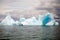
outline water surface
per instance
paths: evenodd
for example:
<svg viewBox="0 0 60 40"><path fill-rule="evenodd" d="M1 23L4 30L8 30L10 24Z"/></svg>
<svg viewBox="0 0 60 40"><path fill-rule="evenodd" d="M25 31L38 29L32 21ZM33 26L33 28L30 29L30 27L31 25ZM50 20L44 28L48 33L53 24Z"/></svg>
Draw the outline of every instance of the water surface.
<svg viewBox="0 0 60 40"><path fill-rule="evenodd" d="M58 36L57 37L58 33L57 35L58 31L58 26L36 26L38 25L33 26L29 26L25 25L26 26L0 26L0 39L4 39L17 40L57 40L57 38Z"/></svg>

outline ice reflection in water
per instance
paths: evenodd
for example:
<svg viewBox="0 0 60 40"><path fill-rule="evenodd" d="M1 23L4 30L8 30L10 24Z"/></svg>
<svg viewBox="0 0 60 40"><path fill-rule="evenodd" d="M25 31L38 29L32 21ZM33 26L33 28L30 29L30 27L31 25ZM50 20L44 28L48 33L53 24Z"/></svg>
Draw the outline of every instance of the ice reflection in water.
<svg viewBox="0 0 60 40"><path fill-rule="evenodd" d="M28 26L24 25L26 26L0 26L0 36L1 34L0 38L7 38L13 40L43 40L48 39L46 40L50 39L50 40L55 38L56 30L57 26L35 26L37 25L33 26Z"/></svg>

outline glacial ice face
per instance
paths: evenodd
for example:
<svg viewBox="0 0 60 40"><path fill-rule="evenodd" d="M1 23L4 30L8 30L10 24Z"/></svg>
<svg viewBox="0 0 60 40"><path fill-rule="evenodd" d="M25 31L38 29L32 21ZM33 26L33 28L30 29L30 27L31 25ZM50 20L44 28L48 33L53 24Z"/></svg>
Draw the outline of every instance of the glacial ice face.
<svg viewBox="0 0 60 40"><path fill-rule="evenodd" d="M11 17L9 14L7 17L6 15L6 18L2 20L1 24L4 25L13 25L15 22Z"/></svg>

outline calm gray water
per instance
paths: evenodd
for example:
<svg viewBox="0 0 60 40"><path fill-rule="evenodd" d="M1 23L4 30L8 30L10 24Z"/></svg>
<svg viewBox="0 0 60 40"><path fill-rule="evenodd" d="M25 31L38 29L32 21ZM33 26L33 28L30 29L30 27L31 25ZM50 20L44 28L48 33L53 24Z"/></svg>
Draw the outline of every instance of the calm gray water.
<svg viewBox="0 0 60 40"><path fill-rule="evenodd" d="M4 39L17 40L55 40L56 39L57 29L58 26L0 26L0 39Z"/></svg>

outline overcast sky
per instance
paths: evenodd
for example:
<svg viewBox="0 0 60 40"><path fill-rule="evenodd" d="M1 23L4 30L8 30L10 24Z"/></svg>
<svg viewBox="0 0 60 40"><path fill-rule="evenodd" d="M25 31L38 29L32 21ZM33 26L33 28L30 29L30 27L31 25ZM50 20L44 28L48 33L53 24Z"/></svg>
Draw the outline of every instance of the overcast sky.
<svg viewBox="0 0 60 40"><path fill-rule="evenodd" d="M41 7L42 5L43 7L46 6L46 7L51 7L53 5L50 3L52 0L46 0L44 1L44 0L0 0L0 12L5 12L5 11L12 11L12 10L17 10L18 9L18 10L28 10L28 9L33 9L37 7ZM54 0L53 1L54 1Z"/></svg>
<svg viewBox="0 0 60 40"><path fill-rule="evenodd" d="M0 8L5 9L24 9L31 8L35 6L39 3L38 0L0 0L0 3L2 7Z"/></svg>

